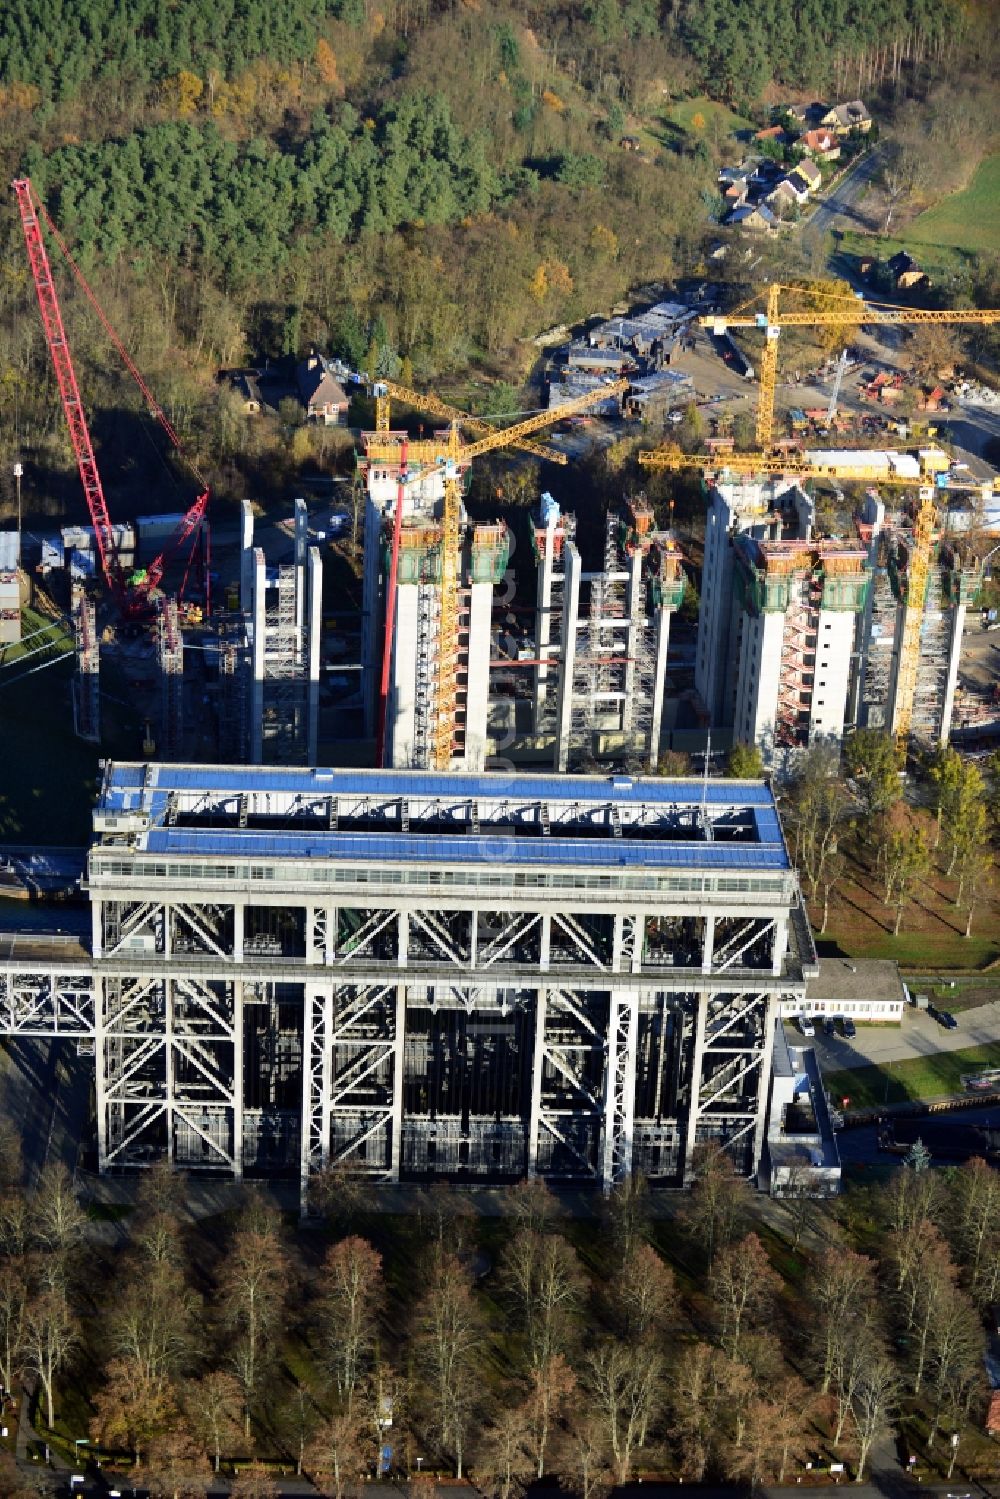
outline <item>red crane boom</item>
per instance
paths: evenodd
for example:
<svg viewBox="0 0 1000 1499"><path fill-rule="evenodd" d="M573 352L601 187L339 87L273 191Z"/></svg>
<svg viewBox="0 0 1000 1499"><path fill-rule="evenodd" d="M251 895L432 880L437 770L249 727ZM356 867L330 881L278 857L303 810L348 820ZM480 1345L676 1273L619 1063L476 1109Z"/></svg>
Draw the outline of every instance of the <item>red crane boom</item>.
<svg viewBox="0 0 1000 1499"><path fill-rule="evenodd" d="M17 179L14 183L29 260L34 281L46 339L55 370L63 406L94 531L104 577L115 598L123 600L126 590L107 505L80 395L48 257L42 236L38 209L29 179Z"/></svg>
<svg viewBox="0 0 1000 1499"><path fill-rule="evenodd" d="M203 477L183 452L180 439L104 312L98 300L43 205L36 198L29 178L13 182L46 337L56 373L63 405L106 580L114 596L129 613L139 612L147 603L150 592L159 585L170 559L202 525L211 493ZM86 297L155 416L198 480L201 491L160 553L150 563L140 581L127 585L120 566L109 514L85 416L41 229L43 219Z"/></svg>

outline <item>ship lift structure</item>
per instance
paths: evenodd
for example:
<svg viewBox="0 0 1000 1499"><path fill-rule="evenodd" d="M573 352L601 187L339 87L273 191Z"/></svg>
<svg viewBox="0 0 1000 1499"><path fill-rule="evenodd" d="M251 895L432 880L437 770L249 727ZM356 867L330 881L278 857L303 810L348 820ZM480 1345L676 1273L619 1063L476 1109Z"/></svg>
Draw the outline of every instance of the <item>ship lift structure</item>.
<svg viewBox="0 0 1000 1499"><path fill-rule="evenodd" d="M192 542L184 578L185 583L205 522L210 493L207 483L184 451L181 440L120 339L28 178L19 178L13 184L44 331L93 529L103 578L116 605L126 617L148 615L167 568L188 542ZM146 568L126 577L121 564L107 501L91 437L42 230L44 224L152 413L198 482L199 493L182 518L168 542Z"/></svg>

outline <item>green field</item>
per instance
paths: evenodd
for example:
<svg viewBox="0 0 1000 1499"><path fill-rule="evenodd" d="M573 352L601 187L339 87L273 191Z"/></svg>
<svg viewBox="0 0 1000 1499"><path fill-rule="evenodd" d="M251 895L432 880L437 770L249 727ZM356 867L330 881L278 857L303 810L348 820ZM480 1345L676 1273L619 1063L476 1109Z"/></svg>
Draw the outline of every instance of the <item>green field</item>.
<svg viewBox="0 0 1000 1499"><path fill-rule="evenodd" d="M669 108L665 114L666 121L686 134L697 135L706 133L710 129L732 132L753 130L751 122L739 116L725 106L704 96L680 101ZM702 126L694 126L695 117L700 115L706 123Z"/></svg>
<svg viewBox="0 0 1000 1499"><path fill-rule="evenodd" d="M824 1073L824 1081L831 1099L838 1104L843 1097L849 1097L853 1108L877 1107L887 1104L921 1100L949 1094L964 1095L961 1079L962 1074L987 1066L1000 1066L1000 1042L948 1052L935 1052L923 1057L902 1060L884 1065L870 1065Z"/></svg>
<svg viewBox="0 0 1000 1499"><path fill-rule="evenodd" d="M908 239L919 244L950 246L966 252L1000 252L1000 153L985 159L977 169L968 187L962 191L951 195L917 217L907 232Z"/></svg>

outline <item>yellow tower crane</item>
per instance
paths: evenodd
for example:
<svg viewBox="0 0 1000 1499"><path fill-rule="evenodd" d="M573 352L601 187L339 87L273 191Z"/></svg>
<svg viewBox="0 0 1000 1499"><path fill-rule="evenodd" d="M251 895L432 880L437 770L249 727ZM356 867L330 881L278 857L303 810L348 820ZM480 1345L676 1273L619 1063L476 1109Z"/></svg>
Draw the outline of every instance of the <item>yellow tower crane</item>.
<svg viewBox="0 0 1000 1499"><path fill-rule="evenodd" d="M461 472L477 457L515 444L557 421L624 393L630 382L620 380L599 386L581 396L503 429L491 430L472 444L463 444L459 437L458 422L467 420L463 414L452 420L448 433L429 439L411 440L404 434L381 429L365 437L365 451L368 462L396 466L407 473L400 486L439 472L443 478L442 554L435 739L435 768L447 769L451 759L456 719L458 645L458 596L460 565ZM380 695L377 755L380 765L383 757L395 601L394 596L403 512L402 493L396 499Z"/></svg>
<svg viewBox="0 0 1000 1499"><path fill-rule="evenodd" d="M377 432L389 432L391 422L391 401L395 400L414 409L455 422L478 435L485 435L495 430L490 424L444 402L432 392L420 392L391 381L378 381L374 387L376 428ZM529 441L519 441L512 444L536 458L565 466L568 461L564 452L546 445Z"/></svg>
<svg viewBox="0 0 1000 1499"><path fill-rule="evenodd" d="M760 365L760 386L756 426L756 440L762 453L769 452L773 443L774 411L777 371L778 342L782 328L799 327L886 325L989 325L1000 322L1000 309L934 310L909 308L866 301L859 296L824 290L820 287L799 287L776 283L767 288L765 310L751 311L747 304L729 313L701 317L698 322L719 335L734 327L754 328L764 333L765 343ZM783 293L822 300L822 307L787 310L780 304Z"/></svg>

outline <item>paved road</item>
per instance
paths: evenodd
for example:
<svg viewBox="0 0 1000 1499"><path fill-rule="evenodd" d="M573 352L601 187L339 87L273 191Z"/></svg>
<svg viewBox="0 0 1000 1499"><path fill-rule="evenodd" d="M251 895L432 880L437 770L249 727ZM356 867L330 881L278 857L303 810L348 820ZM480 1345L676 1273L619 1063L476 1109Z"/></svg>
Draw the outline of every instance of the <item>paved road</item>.
<svg viewBox="0 0 1000 1499"><path fill-rule="evenodd" d="M905 1008L902 1025L858 1025L855 1039L849 1040L839 1035L827 1037L819 1025L813 1042L822 1068L828 1070L863 1066L869 1063L878 1065L991 1043L1000 1042L1000 1000L959 1013L956 1017L959 1026L954 1030L947 1030L925 1012ZM797 1027L789 1023L789 1037L803 1039Z"/></svg>
<svg viewBox="0 0 1000 1499"><path fill-rule="evenodd" d="M841 180L834 190L820 202L815 212L803 227L803 241L808 242L817 240L834 228L851 229L865 226L857 208L881 164L880 152L877 148L862 158Z"/></svg>

